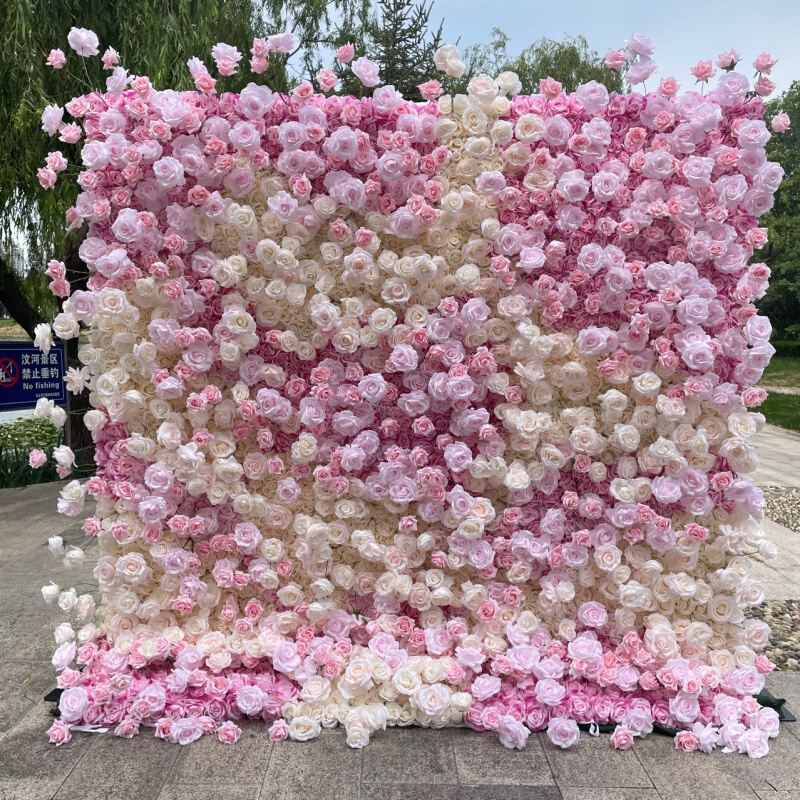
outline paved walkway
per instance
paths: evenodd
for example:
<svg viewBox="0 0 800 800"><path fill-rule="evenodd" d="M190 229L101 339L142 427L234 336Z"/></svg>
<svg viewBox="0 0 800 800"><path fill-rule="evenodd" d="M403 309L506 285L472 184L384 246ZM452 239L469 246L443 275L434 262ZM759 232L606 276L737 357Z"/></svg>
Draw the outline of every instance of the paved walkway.
<svg viewBox="0 0 800 800"><path fill-rule="evenodd" d="M63 615L41 602L40 587L49 579L81 591L92 591L88 569L70 572L47 552L46 538L59 533L72 544L88 547L79 523L55 514L56 484L0 491L0 562L4 567L0 591L0 800L320 800L600 800L800 800L800 723L786 724L763 760L718 751L709 756L676 752L672 739L653 734L626 752L612 750L607 736L582 736L580 744L568 751L557 750L543 735L532 735L524 751L506 751L492 734L478 734L465 729L392 729L374 735L369 747L358 752L346 747L343 732L326 732L312 743L270 743L266 724L246 724L238 746L223 746L210 736L184 749L144 734L125 741L112 735L75 734L71 743L56 749L47 743L50 705L40 699L54 686L52 631ZM757 438L762 462L755 479L764 485L800 486L800 435L769 426ZM781 549L776 565L757 563L754 570L765 583L768 599L800 599L800 536L767 520L768 533ZM800 672L769 675L767 687L800 717ZM96 544L88 542L90 558Z"/></svg>
<svg viewBox="0 0 800 800"><path fill-rule="evenodd" d="M760 466L751 476L759 485L765 485L800 488L800 433L771 425L765 425L764 429L751 440L757 448Z"/></svg>

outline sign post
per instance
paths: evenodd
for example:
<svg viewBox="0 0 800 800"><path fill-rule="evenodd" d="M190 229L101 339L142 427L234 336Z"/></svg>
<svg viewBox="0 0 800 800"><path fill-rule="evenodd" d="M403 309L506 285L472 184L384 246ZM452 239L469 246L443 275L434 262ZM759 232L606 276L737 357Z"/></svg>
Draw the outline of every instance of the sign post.
<svg viewBox="0 0 800 800"><path fill-rule="evenodd" d="M0 344L0 409L12 409L31 408L36 405L37 400L43 397L50 399L57 405L64 405L67 401L65 380L65 353L63 345L53 345L47 355L43 353L31 343Z"/></svg>

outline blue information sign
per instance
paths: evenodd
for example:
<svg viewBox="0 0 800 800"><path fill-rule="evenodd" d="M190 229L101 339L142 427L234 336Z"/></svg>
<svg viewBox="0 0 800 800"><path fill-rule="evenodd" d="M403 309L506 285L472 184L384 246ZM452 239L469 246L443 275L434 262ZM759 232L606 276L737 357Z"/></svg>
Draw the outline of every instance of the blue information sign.
<svg viewBox="0 0 800 800"><path fill-rule="evenodd" d="M0 343L0 408L27 408L35 406L38 399L42 397L52 399L56 405L66 404L65 367L65 353L63 345L54 345L46 355L31 343Z"/></svg>

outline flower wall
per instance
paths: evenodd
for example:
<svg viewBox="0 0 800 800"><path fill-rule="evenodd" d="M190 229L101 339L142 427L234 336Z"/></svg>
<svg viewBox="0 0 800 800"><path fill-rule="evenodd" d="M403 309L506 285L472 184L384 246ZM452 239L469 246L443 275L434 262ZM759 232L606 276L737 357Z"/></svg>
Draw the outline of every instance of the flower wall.
<svg viewBox="0 0 800 800"><path fill-rule="evenodd" d="M443 97L436 81L421 87L427 102L407 102L389 85L365 99L319 93L307 82L285 97L253 82L239 94L219 93L202 62L190 61L198 92L155 91L146 77L129 77L110 52L108 90L79 97L45 112L44 128L66 141L82 140L81 193L67 220L87 232L79 253L91 272L87 290L71 292L57 261L49 268L65 306L53 328L64 339L85 331L72 388L90 387L93 409L85 417L96 444L97 476L62 488L59 511L78 517L89 493L98 503L83 529L98 539L100 603L52 585L43 592L85 623L57 630L61 718L50 737L63 742L73 725L113 726L124 737L146 728L181 744L211 732L234 742L243 717L272 721L271 737L304 740L340 723L356 748L385 725L453 725L495 731L505 746L522 747L530 731L544 729L560 747L578 740L578 723L618 723L613 742L623 748L658 724L679 729L678 747L710 751L717 745L763 756L778 716L754 701L773 665L761 654L769 629L743 614L765 597L746 555L775 556L760 528L762 494L746 476L758 465L749 437L761 427L759 379L772 354L769 323L752 305L765 291L770 270L749 260L767 237L756 219L770 207L782 170L766 161L764 107L743 74L726 70L714 88L680 94L672 78L650 93L611 94L593 82L568 95L550 78L534 96L521 95L515 74L476 77L465 95ZM624 57L647 70L646 40L634 36ZM453 47L441 49L436 63L452 75L464 70ZM215 51L221 74L236 68L238 51L220 44ZM65 166L55 152L42 173L46 185ZM378 81L373 65L356 62L366 84ZM254 70L270 48L255 43Z"/></svg>

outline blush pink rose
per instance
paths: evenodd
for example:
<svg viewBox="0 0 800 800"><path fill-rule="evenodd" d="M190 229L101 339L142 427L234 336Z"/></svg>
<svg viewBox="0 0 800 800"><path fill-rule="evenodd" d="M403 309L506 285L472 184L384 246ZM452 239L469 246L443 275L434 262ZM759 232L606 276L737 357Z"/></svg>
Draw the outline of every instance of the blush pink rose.
<svg viewBox="0 0 800 800"><path fill-rule="evenodd" d="M64 744L70 741L72 737L71 733L70 726L59 720L55 720L48 730L49 741L57 746Z"/></svg>
<svg viewBox="0 0 800 800"><path fill-rule="evenodd" d="M236 724L230 721L226 721L217 729L217 733L219 741L224 744L234 744L239 741L242 731Z"/></svg>
<svg viewBox="0 0 800 800"><path fill-rule="evenodd" d="M29 455L29 466L32 468L37 469L43 466L47 461L47 456L41 449L33 449Z"/></svg>

